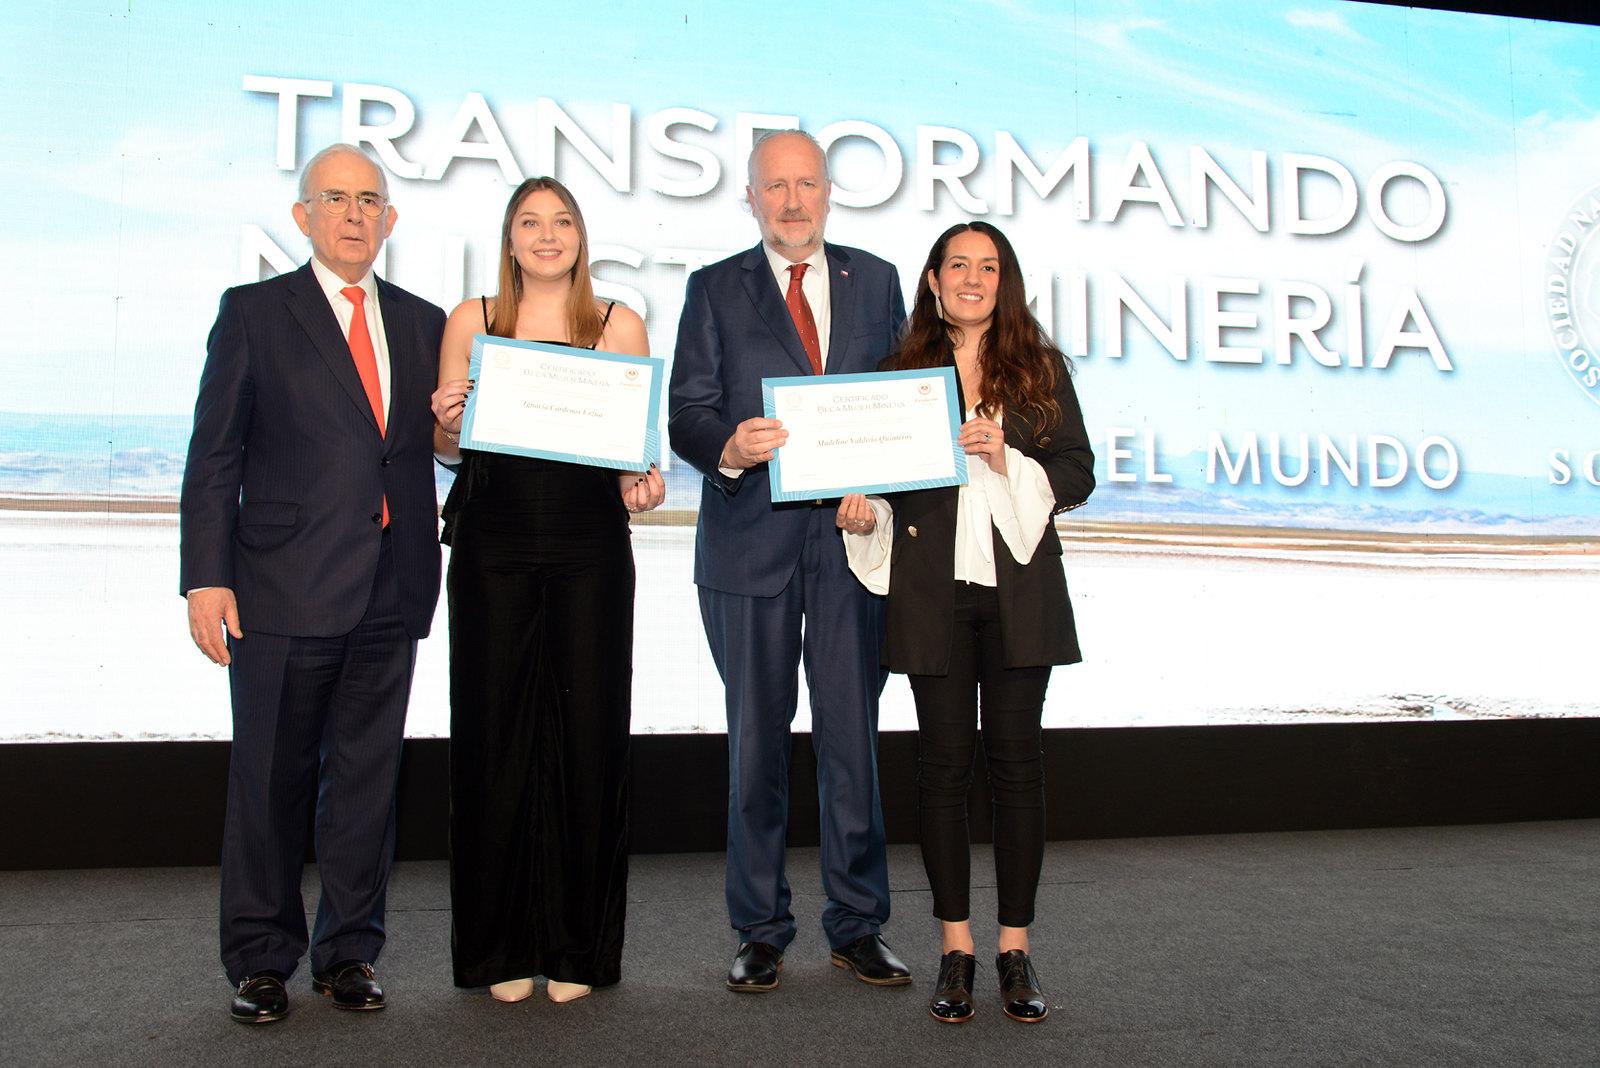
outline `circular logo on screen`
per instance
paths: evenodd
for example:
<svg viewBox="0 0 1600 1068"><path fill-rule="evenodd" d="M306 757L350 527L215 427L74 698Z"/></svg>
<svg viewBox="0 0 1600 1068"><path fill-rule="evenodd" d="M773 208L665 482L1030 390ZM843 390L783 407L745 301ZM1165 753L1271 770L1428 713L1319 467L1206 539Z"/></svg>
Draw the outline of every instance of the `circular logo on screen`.
<svg viewBox="0 0 1600 1068"><path fill-rule="evenodd" d="M1600 317L1600 229L1600 184L1579 197L1565 214L1546 258L1544 287L1544 313L1561 360L1572 380L1595 404L1600 404Z"/></svg>

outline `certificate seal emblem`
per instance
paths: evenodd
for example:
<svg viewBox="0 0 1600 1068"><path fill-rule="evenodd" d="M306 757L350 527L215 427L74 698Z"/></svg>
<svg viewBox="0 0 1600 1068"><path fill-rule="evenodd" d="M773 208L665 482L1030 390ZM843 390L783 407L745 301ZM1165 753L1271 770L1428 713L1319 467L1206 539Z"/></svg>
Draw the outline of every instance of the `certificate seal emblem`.
<svg viewBox="0 0 1600 1068"><path fill-rule="evenodd" d="M1572 381L1593 403L1600 404L1600 316L1600 228L1600 184L1580 196L1565 213L1546 258L1542 310L1560 358Z"/></svg>

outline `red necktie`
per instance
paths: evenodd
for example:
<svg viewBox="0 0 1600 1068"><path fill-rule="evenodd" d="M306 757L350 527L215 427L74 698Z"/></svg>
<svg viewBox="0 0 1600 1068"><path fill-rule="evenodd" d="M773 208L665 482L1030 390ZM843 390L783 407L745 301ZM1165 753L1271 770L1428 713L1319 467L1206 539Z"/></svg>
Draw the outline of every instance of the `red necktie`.
<svg viewBox="0 0 1600 1068"><path fill-rule="evenodd" d="M381 436L386 432L386 422L375 350L368 328L364 311L365 292L360 286L349 286L340 291L355 306L347 342ZM382 507L382 526L388 527L390 516L385 496Z"/></svg>
<svg viewBox="0 0 1600 1068"><path fill-rule="evenodd" d="M799 263L789 266L790 279L785 301L810 362L814 374L823 374L823 368L818 330L812 310L802 290L802 278L809 264Z"/></svg>

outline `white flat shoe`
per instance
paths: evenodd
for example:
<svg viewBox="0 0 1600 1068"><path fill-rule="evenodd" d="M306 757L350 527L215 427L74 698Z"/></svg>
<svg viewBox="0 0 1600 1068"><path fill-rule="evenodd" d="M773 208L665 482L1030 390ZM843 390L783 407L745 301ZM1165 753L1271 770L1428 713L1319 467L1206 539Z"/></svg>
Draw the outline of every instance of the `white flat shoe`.
<svg viewBox="0 0 1600 1068"><path fill-rule="evenodd" d="M553 981L547 983L547 996L550 1001L560 1004L570 1002L589 995L593 989L590 985Z"/></svg>
<svg viewBox="0 0 1600 1068"><path fill-rule="evenodd" d="M530 977L493 984L489 988L490 995L497 1001L508 1003L519 1002L531 996L535 987L534 980Z"/></svg>

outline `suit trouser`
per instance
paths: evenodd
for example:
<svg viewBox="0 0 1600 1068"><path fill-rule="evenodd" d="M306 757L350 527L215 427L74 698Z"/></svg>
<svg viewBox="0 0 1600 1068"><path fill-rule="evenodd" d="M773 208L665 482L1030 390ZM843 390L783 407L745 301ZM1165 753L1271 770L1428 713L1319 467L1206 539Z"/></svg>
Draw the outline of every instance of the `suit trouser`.
<svg viewBox="0 0 1600 1068"><path fill-rule="evenodd" d="M935 918L950 922L969 920L969 835L967 801L972 781L976 730L981 700L982 733L993 806L993 846L998 896L998 923L1009 927L1027 927L1032 923L1045 843L1044 773L1041 746L1042 707L1052 667L1005 668L996 588L956 581L951 658L946 676L908 675L918 718L918 817L920 845L932 892Z"/></svg>
<svg viewBox="0 0 1600 1068"><path fill-rule="evenodd" d="M876 759L878 700L886 675L879 665L883 612L881 599L868 593L849 571L831 505L812 508L800 562L786 587L775 598L746 597L701 587L699 597L710 648L725 685L729 748L729 801L726 894L731 925L747 940L785 947L796 935L783 859L787 832L790 731L798 700L797 670L803 658L811 701L820 811L822 884L828 899L821 920L833 948L879 930L891 911Z"/></svg>
<svg viewBox="0 0 1600 1068"><path fill-rule="evenodd" d="M233 734L222 860L220 930L222 960L231 983L266 970L291 975L308 944L301 885L308 827L315 804L315 846L322 891L313 932L311 960L314 975L345 959L374 961L383 947L386 888L394 849L394 798L417 642L404 629L389 534L385 534L366 614L351 633L333 638L279 636L249 631L248 605L242 607L243 640L230 641Z"/></svg>

